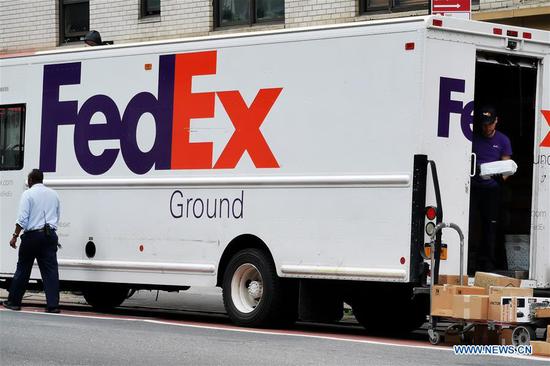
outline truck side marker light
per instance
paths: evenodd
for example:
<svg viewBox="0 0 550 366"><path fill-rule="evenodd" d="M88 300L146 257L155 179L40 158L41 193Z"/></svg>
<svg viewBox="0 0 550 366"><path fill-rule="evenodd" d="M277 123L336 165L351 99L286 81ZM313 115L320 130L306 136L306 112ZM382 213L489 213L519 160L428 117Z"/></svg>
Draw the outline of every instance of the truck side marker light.
<svg viewBox="0 0 550 366"><path fill-rule="evenodd" d="M409 42L405 44L405 50L414 50L415 46L415 43L413 42Z"/></svg>
<svg viewBox="0 0 550 366"><path fill-rule="evenodd" d="M448 248L447 244L443 243L441 244L440 259L441 260L447 260L448 258ZM431 258L431 244L429 243L425 243L424 248L424 252L426 256L426 257Z"/></svg>
<svg viewBox="0 0 550 366"><path fill-rule="evenodd" d="M532 34L529 32L523 32L523 38L527 39L531 39L532 38Z"/></svg>
<svg viewBox="0 0 550 366"><path fill-rule="evenodd" d="M400 259L400 263L403 265L404 265L406 261L405 257L401 257Z"/></svg>
<svg viewBox="0 0 550 366"><path fill-rule="evenodd" d="M144 245L140 245L139 247L139 251L142 252L144 251Z"/></svg>
<svg viewBox="0 0 550 366"><path fill-rule="evenodd" d="M440 19L433 19L433 26L442 27L443 25L443 21Z"/></svg>
<svg viewBox="0 0 550 366"><path fill-rule="evenodd" d="M493 34L498 35L502 35L503 32L502 29L498 28L493 28Z"/></svg>
<svg viewBox="0 0 550 366"><path fill-rule="evenodd" d="M506 31L507 36L516 37L518 37L518 32L516 31L511 30L507 30L507 33Z"/></svg>
<svg viewBox="0 0 550 366"><path fill-rule="evenodd" d="M147 63L144 65L144 69L147 71L153 70L152 69L152 65L151 63Z"/></svg>

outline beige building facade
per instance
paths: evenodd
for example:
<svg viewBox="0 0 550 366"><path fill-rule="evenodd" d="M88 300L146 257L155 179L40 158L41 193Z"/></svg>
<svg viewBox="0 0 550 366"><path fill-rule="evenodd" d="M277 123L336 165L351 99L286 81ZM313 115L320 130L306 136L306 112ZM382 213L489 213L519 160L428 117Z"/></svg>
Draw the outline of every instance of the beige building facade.
<svg viewBox="0 0 550 366"><path fill-rule="evenodd" d="M99 31L104 41L111 41L117 44L123 43L208 35L223 33L302 27L427 14L428 2L420 0L184 0L0 0L0 53L17 53L81 45L84 34L91 29ZM472 5L474 19L550 30L550 0L478 0Z"/></svg>

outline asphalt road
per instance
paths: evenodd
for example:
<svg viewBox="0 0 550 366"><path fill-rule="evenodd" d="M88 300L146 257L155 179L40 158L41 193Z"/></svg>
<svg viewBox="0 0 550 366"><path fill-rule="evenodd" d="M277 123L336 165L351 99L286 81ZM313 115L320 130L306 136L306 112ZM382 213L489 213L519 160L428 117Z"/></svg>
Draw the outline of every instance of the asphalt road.
<svg viewBox="0 0 550 366"><path fill-rule="evenodd" d="M365 336L355 326L330 327L315 325L300 324L288 330L258 330L233 327L224 317L191 313L156 313L122 310L110 315L100 314L76 307L64 306L62 315L44 314L41 307L26 307L21 313L5 310L0 311L0 365L233 365L403 365L511 365L548 365L548 361L536 361L532 359L494 356L457 356L447 347L434 348L425 341L411 339L397 340L379 339Z"/></svg>

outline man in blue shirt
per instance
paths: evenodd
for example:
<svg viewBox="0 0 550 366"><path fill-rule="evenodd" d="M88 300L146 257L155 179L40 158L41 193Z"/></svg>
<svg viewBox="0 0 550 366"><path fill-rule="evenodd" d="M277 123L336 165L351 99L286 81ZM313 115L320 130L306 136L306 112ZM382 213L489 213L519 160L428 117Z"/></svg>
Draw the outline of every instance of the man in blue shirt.
<svg viewBox="0 0 550 366"><path fill-rule="evenodd" d="M477 270L492 271L497 267L495 259L496 253L496 240L501 201L501 186L506 178L501 175L497 175L487 178L481 177L477 174L471 180L471 195L470 228L472 228L472 221L477 211L481 220L481 241L477 243ZM498 119L495 108L485 105L476 116L476 125L477 129L474 134L472 144L472 150L476 155L478 165L485 163L510 159L512 154L510 139L504 134L496 130ZM475 243L469 243L475 248Z"/></svg>
<svg viewBox="0 0 550 366"><path fill-rule="evenodd" d="M29 189L24 192L21 198L18 217L13 235L10 241L10 246L16 250L17 239L23 229L16 270L10 286L8 300L3 302L3 306L12 310L20 310L22 301L34 262L36 258L42 277L47 303L46 312L59 313L59 282L57 256L58 239L56 232L59 220L60 210L59 198L56 192L43 185L43 173L37 169L33 169L28 176L28 183Z"/></svg>

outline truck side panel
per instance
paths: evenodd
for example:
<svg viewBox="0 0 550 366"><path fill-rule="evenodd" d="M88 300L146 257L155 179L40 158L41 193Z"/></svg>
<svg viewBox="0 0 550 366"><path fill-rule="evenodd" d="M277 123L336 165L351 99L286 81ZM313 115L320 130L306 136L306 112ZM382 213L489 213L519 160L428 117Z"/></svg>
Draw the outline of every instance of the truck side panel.
<svg viewBox="0 0 550 366"><path fill-rule="evenodd" d="M59 232L63 248L59 253L61 279L73 280L185 285L214 285L217 265L225 247L234 238L246 233L262 239L272 252L279 274L283 276L407 281L409 273L412 163L418 146L421 87L420 78L420 52L422 45L419 33L410 31L339 38L335 29L319 39L265 43L254 45L225 47L223 43L199 46L195 51L215 52L215 70L207 75L193 75L192 93L215 93L214 117L191 119L188 139L176 135L172 143L180 144L212 143L212 167L218 162L235 131L236 107L246 113L263 89L282 89L263 120L260 130L279 167L258 168L256 145L244 152L234 169L152 169L142 175L129 172L125 151L119 152L113 166L101 175L86 174L75 154L75 146L87 143L93 156L100 156L106 149L125 150L118 139L88 141L76 132L73 121L57 127L56 153L55 170L46 174L49 184L59 191L63 206L62 221ZM123 125L128 103L137 93L148 92L159 98L159 55L155 53L104 58L91 52L80 60L80 82L59 87L59 102L78 101L79 119L94 95L105 95L116 104ZM38 165L39 155L42 99L44 64L13 67L16 75L28 74L31 87L12 98L17 99L27 94L28 122L25 168L17 174L2 172L2 178L10 176L20 184L28 170ZM156 125L152 113L144 113L139 119L136 141L141 151L146 152L171 141L155 141ZM15 192L12 198L2 200L2 233L10 233L20 192ZM16 260L16 252L2 248L2 273L12 273ZM92 110L90 124L114 125L112 117ZM89 259L84 248L89 241L96 245L96 255ZM175 45L167 54L190 53L191 49L180 49ZM417 50L405 51L406 42L416 42ZM226 91L238 90L230 96L238 101L228 101ZM173 104L189 103L176 97ZM152 71L144 70L144 64L152 64Z"/></svg>

